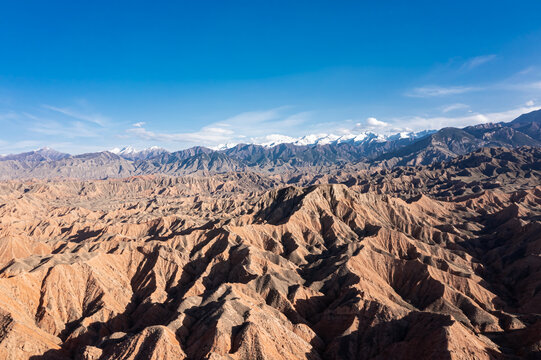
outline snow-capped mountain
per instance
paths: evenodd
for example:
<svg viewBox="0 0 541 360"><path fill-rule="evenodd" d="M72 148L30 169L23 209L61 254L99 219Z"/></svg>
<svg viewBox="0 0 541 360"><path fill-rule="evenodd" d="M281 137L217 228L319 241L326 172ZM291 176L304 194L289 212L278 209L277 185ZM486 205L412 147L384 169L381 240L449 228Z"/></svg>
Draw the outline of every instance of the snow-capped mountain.
<svg viewBox="0 0 541 360"><path fill-rule="evenodd" d="M109 151L72 155L60 153L48 148L0 157L0 180L65 177L87 179L118 177L155 174L182 175L200 172L219 173L254 169L273 172L277 171L329 166L363 162L367 166L374 164L387 166L404 165L428 165L436 161L448 160L483 147L498 147L541 146L541 135L539 131L541 119L541 109L520 117L509 123L492 123L466 127L462 129L448 127L437 131L405 132L389 135L377 134L369 131L350 134L315 134L297 138L283 135L272 135L235 145L227 144L217 151L199 146L170 153L158 146L140 150L131 147L116 148Z"/></svg>
<svg viewBox="0 0 541 360"><path fill-rule="evenodd" d="M347 142L358 144L374 142L379 142L392 141L404 139L416 139L428 135L435 131L407 132L403 132L391 135L385 135L379 134L369 131L354 134L337 135L335 134L312 134L296 138L288 136L276 134L268 135L263 142L259 142L258 144L266 147L272 147L286 143L299 146L314 145L322 145L337 144Z"/></svg>
<svg viewBox="0 0 541 360"><path fill-rule="evenodd" d="M137 152L137 151L134 147L130 146L125 147L121 148L116 147L108 151L110 152L117 155L127 155L132 154Z"/></svg>
<svg viewBox="0 0 541 360"><path fill-rule="evenodd" d="M402 132L395 134L387 136L386 139L387 140L391 141L405 139L414 139L421 138L436 132L435 130L422 130L424 131L414 132Z"/></svg>
<svg viewBox="0 0 541 360"><path fill-rule="evenodd" d="M261 138L252 139L251 144L260 145L267 148L271 148L281 144L290 144L298 146L321 145L329 145L347 142L355 144L364 144L374 142L396 141L397 140L408 139L413 140L430 134L436 131L428 130L418 132L401 132L396 134L388 135L378 134L371 131L366 131L354 134L346 134L342 135L330 134L312 134L299 137L292 137L287 135L275 134L271 134ZM147 159L163 153L168 152L164 149L156 146L141 150L137 150L131 146L127 146L122 148L114 148L108 151L127 159L134 160ZM239 143L233 142L211 146L207 147L216 151L223 151L235 147Z"/></svg>
<svg viewBox="0 0 541 360"><path fill-rule="evenodd" d="M209 149L216 151L226 150L234 147L239 144L237 143L230 142L230 143L221 144L213 146L208 146Z"/></svg>
<svg viewBox="0 0 541 360"><path fill-rule="evenodd" d="M169 152L161 147L154 146L144 149L138 150L131 146L125 146L127 147L120 148L116 147L108 151L117 155L130 160L142 160L149 159L154 157Z"/></svg>

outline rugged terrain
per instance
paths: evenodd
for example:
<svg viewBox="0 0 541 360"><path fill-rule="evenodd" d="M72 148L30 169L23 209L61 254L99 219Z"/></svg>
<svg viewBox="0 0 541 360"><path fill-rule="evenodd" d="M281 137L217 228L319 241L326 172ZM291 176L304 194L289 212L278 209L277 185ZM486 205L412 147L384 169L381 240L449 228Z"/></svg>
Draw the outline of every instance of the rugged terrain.
<svg viewBox="0 0 541 360"><path fill-rule="evenodd" d="M105 179L147 175L209 175L243 171L251 171L270 175L288 173L295 171L317 173L327 173L329 169L365 169L377 167L390 168L397 166L407 166L426 165L451 159L485 147L502 147L541 146L541 109L523 115L508 123L488 123L462 128L445 128L438 131L424 131L416 133L401 133L386 137L372 133L365 133L354 137L348 136L335 139L327 137L313 142L280 143L265 146L252 144L239 144L228 149L214 150L200 146L174 152L154 147L138 152L131 148L76 155L65 154L47 148L19 154L0 156L0 180L21 179Z"/></svg>
<svg viewBox="0 0 541 360"><path fill-rule="evenodd" d="M104 180L17 180L0 182L0 359L488 359L540 358L541 346L541 149L529 146L517 148L483 148L450 160L427 165L366 168L353 164L320 171L282 171L278 173L228 172L211 176L145 176Z"/></svg>

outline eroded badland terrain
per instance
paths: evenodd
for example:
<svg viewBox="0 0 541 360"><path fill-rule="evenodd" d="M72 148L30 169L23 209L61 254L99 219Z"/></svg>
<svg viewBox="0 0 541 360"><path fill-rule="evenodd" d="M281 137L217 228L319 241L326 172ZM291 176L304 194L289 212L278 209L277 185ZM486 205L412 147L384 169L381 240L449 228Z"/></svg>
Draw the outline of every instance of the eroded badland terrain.
<svg viewBox="0 0 541 360"><path fill-rule="evenodd" d="M541 149L532 146L515 149L483 148L454 159L429 165L399 166L389 169L331 169L326 172L284 172L274 175L246 171L206 176L148 176L103 180L11 180L0 183L0 359L449 359L538 359L541 353Z"/></svg>

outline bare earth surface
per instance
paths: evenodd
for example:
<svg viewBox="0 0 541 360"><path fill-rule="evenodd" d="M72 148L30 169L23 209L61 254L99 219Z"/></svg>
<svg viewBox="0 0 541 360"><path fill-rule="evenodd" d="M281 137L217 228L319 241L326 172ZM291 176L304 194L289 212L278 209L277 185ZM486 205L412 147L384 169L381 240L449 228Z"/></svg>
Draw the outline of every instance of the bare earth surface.
<svg viewBox="0 0 541 360"><path fill-rule="evenodd" d="M426 166L375 170L347 168L266 175L246 172L207 176L164 177L154 176L98 181L8 181L0 183L0 359L500 359L539 358L541 354L541 149L526 147L514 150L494 148L480 150L444 163Z"/></svg>

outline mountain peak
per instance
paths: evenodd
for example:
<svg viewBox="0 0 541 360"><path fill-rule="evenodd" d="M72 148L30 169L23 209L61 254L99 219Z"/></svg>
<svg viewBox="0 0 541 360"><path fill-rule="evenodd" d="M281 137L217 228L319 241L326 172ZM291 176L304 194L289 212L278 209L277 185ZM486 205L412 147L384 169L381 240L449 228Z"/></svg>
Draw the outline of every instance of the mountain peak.
<svg viewBox="0 0 541 360"><path fill-rule="evenodd" d="M521 115L511 122L513 124L520 124L536 122L537 123L541 123L541 109L540 109L527 113Z"/></svg>
<svg viewBox="0 0 541 360"><path fill-rule="evenodd" d="M113 148L109 152L127 159L136 160L146 159L168 152L165 149L157 146L153 146L141 150L137 150L134 146L129 145L121 148L117 147Z"/></svg>
<svg viewBox="0 0 541 360"><path fill-rule="evenodd" d="M348 142L353 143L357 145L365 143L391 141L405 139L416 139L430 133L425 131L419 132L402 132L390 135L379 134L369 130L363 132L344 134L340 135L323 133L319 134L311 134L296 138L291 136L276 134L269 135L266 137L266 141L258 143L265 147L272 147L286 143L299 146L316 145L327 145L338 144Z"/></svg>
<svg viewBox="0 0 541 360"><path fill-rule="evenodd" d="M126 146L121 148L117 147L116 147L108 151L110 152L117 155L121 155L132 154L138 152L134 147L130 146Z"/></svg>

